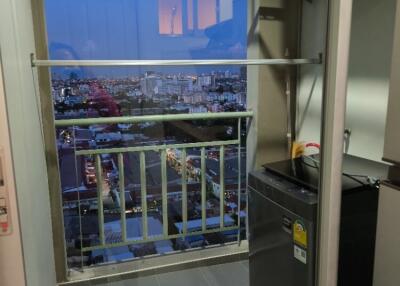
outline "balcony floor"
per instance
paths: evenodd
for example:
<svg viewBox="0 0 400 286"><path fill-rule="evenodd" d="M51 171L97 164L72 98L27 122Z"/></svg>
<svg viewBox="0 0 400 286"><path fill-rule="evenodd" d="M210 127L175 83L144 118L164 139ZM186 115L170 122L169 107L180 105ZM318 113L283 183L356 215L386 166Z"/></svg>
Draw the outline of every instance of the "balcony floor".
<svg viewBox="0 0 400 286"><path fill-rule="evenodd" d="M194 286L249 286L249 267L248 260L239 260L241 261L199 267L178 271L163 273L156 273L153 275L131 279L97 284L92 283L89 285L110 286L185 286L189 285Z"/></svg>

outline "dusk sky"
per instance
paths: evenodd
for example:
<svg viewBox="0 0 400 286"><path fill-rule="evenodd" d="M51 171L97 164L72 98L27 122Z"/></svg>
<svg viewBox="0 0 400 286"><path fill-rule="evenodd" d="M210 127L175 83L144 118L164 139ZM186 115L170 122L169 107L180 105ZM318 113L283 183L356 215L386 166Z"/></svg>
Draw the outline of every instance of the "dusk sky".
<svg viewBox="0 0 400 286"><path fill-rule="evenodd" d="M246 58L246 38L247 14L246 7L247 0L67 0L46 0L46 15L49 47L51 59L219 59ZM142 69L134 68L103 68L79 69L79 73L88 76L121 76L141 73L152 68L147 67ZM209 68L166 68L152 69L169 72L199 73L219 69L215 67ZM67 74L71 69L67 70L58 68L52 71ZM230 69L221 66L221 70Z"/></svg>

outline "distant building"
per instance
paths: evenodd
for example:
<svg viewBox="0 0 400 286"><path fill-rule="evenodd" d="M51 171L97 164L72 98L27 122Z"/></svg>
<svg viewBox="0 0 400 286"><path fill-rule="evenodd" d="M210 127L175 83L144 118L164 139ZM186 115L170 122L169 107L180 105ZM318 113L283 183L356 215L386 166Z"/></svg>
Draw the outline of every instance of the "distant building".
<svg viewBox="0 0 400 286"><path fill-rule="evenodd" d="M141 79L140 82L141 91L145 96L149 97L153 97L161 86L162 86L162 80L160 77L153 75L149 75L151 76L145 76L147 77Z"/></svg>
<svg viewBox="0 0 400 286"><path fill-rule="evenodd" d="M180 94L185 94L189 93L193 91L193 80L191 79L179 79L178 81L178 85L180 88L181 89Z"/></svg>
<svg viewBox="0 0 400 286"><path fill-rule="evenodd" d="M189 104L197 104L202 103L207 101L207 94L204 92L196 92L196 93L184 95L183 97L184 103Z"/></svg>
<svg viewBox="0 0 400 286"><path fill-rule="evenodd" d="M190 109L190 113L204 113L208 112L208 110L206 106L202 105L194 105L196 106L191 106Z"/></svg>
<svg viewBox="0 0 400 286"><path fill-rule="evenodd" d="M187 230L188 232L192 232L201 231L202 229L202 219L196 219L194 220L188 220L187 223ZM208 229L217 228L220 226L220 218L221 217L218 216L214 217L210 217L206 219L206 225ZM231 216L225 214L224 217L224 223L225 227L229 227L234 225L236 223L235 222ZM183 224L182 222L178 222L174 224L176 228L177 228L179 233L183 233Z"/></svg>
<svg viewBox="0 0 400 286"><path fill-rule="evenodd" d="M136 256L135 253L139 253L144 251L150 246L142 245L137 245L133 246L126 246L96 250L92 251L92 256L103 256L103 262L120 262L132 259ZM120 221L113 221L104 223L105 239L107 243L116 243L120 242L122 238L121 236ZM127 238L133 240L142 238L142 220L139 216L135 218L127 218L126 220ZM149 216L148 219L148 230L150 236L161 235L163 231L163 227L161 222L153 217ZM162 254L174 251L171 240L165 240L163 241L157 241L152 244L155 253Z"/></svg>
<svg viewBox="0 0 400 286"><path fill-rule="evenodd" d="M208 104L208 108L210 112L218 112L222 111L222 106L220 104L216 103L213 104L209 105Z"/></svg>
<svg viewBox="0 0 400 286"><path fill-rule="evenodd" d="M127 94L127 96L132 97L139 97L143 95L142 91L136 90L132 90L134 91L129 91Z"/></svg>
<svg viewBox="0 0 400 286"><path fill-rule="evenodd" d="M215 85L215 77L211 75L206 75L208 76L199 76L197 79L197 86L201 88L205 87L209 87Z"/></svg>

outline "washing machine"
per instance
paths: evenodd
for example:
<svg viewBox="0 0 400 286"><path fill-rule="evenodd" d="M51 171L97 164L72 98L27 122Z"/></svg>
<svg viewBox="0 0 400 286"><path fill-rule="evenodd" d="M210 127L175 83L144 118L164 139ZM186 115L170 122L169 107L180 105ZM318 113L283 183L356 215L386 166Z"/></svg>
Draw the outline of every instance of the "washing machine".
<svg viewBox="0 0 400 286"><path fill-rule="evenodd" d="M248 179L249 184L248 189L249 210L250 286L315 286L317 215L318 207L319 159L317 155L313 157L303 157L266 164L262 170L251 172ZM380 181L387 177L388 167L387 165L348 155L344 155L342 183L342 197L339 262L338 285L360 285L367 286L372 285L373 265L378 202Z"/></svg>

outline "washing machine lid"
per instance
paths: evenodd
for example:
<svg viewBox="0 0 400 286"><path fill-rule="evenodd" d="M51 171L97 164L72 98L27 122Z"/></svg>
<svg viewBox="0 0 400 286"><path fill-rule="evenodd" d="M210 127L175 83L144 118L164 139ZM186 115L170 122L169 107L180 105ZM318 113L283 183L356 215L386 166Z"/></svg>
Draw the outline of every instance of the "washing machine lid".
<svg viewBox="0 0 400 286"><path fill-rule="evenodd" d="M319 163L319 155L309 157L305 156L293 159L270 163L263 165L266 170L281 176L284 178L301 185L314 193L318 193L320 164ZM371 184L367 177L360 177L360 175L370 177L370 179L385 180L387 177L389 165L346 154L344 154L343 161L343 172L342 181L343 191L353 190L363 188Z"/></svg>

